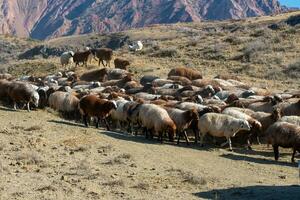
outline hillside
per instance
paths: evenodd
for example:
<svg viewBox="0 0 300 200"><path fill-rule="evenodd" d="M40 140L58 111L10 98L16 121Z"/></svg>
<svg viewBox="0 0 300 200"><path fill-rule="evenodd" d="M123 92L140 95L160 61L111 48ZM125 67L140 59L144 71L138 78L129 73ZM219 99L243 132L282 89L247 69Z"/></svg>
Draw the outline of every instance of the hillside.
<svg viewBox="0 0 300 200"><path fill-rule="evenodd" d="M10 54L5 54L6 64L2 64L2 68L8 68L9 72L17 75L32 74L41 75L61 70L58 56L65 50L83 49L87 46L96 47L106 46L115 49L115 57L122 57L128 59L133 63L129 69L139 77L145 74L155 74L165 76L170 69L177 66L187 66L195 68L201 71L205 77L211 77L221 73L238 75L244 81L254 86L267 87L271 89L299 89L299 73L300 32L299 25L297 26L297 18L291 20L290 16L298 16L300 11L269 17L250 18L245 20L239 20L218 22L184 23L171 25L155 26L112 34L92 34L57 38L45 42L20 40L27 44L20 49L10 46ZM136 53L128 52L127 44L137 40L142 40L145 46L142 52ZM0 37L0 41L5 42L12 40L11 38ZM95 60L88 69L97 68ZM82 67L75 69L79 72L88 70ZM294 23L287 24L287 19ZM20 60L15 57L23 58ZM20 51L24 52L19 55Z"/></svg>
<svg viewBox="0 0 300 200"><path fill-rule="evenodd" d="M238 1L234 0L193 0L189 1L183 0L172 0L168 1L162 0L128 0L124 1L108 0L104 1L100 0L29 0L0 0L0 33L4 34L6 33L24 37L29 36L36 39L41 39L50 38L67 35L112 32L127 30L131 28L143 27L154 24L166 24L180 22L198 22L204 20L212 20L239 19L248 17L277 14L287 9L280 6L277 0L242 0Z"/></svg>

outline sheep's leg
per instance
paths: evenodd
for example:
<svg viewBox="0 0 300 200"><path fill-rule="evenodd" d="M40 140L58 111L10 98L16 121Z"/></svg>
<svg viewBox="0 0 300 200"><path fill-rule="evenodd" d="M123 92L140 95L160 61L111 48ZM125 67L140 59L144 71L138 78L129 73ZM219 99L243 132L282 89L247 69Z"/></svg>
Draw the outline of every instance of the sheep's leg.
<svg viewBox="0 0 300 200"><path fill-rule="evenodd" d="M109 69L111 66L110 65L110 61L108 61L108 65Z"/></svg>
<svg viewBox="0 0 300 200"><path fill-rule="evenodd" d="M28 101L27 106L27 111L30 112L30 103Z"/></svg>
<svg viewBox="0 0 300 200"><path fill-rule="evenodd" d="M197 144L199 139L199 133L196 128L193 128L193 130L195 137L195 144Z"/></svg>
<svg viewBox="0 0 300 200"><path fill-rule="evenodd" d="M104 62L104 60L101 61L104 67L107 67Z"/></svg>
<svg viewBox="0 0 300 200"><path fill-rule="evenodd" d="M88 115L83 115L83 118L85 126L88 127L87 116Z"/></svg>
<svg viewBox="0 0 300 200"><path fill-rule="evenodd" d="M145 138L148 139L149 137L148 130L145 126L143 129L143 133L145 134Z"/></svg>
<svg viewBox="0 0 300 200"><path fill-rule="evenodd" d="M95 123L96 123L96 127L98 130L100 122L100 118L96 118Z"/></svg>
<svg viewBox="0 0 300 200"><path fill-rule="evenodd" d="M279 152L278 145L271 145L273 146L274 156L275 160L278 161L279 156Z"/></svg>
<svg viewBox="0 0 300 200"><path fill-rule="evenodd" d="M163 133L161 132L159 132L159 138L158 138L161 144L163 143Z"/></svg>
<svg viewBox="0 0 300 200"><path fill-rule="evenodd" d="M258 135L256 138L257 140L257 142L260 146L261 144L260 139Z"/></svg>
<svg viewBox="0 0 300 200"><path fill-rule="evenodd" d="M250 135L247 139L247 148L250 150L252 150L250 139L251 136Z"/></svg>
<svg viewBox="0 0 300 200"><path fill-rule="evenodd" d="M186 131L182 132L184 133L185 141L186 139L186 144L189 145L189 140L187 134L187 132Z"/></svg>
<svg viewBox="0 0 300 200"><path fill-rule="evenodd" d="M14 102L14 108L15 112L17 109L17 104L18 103Z"/></svg>
<svg viewBox="0 0 300 200"><path fill-rule="evenodd" d="M229 146L229 150L232 151L232 145L231 138L229 136L227 139Z"/></svg>
<svg viewBox="0 0 300 200"><path fill-rule="evenodd" d="M107 130L108 131L110 131L110 128L108 123L106 119L107 118L102 119L104 120Z"/></svg>
<svg viewBox="0 0 300 200"><path fill-rule="evenodd" d="M294 159L296 152L296 148L293 148L293 151L291 161L293 164L295 161L295 159Z"/></svg>
<svg viewBox="0 0 300 200"><path fill-rule="evenodd" d="M99 67L101 63L101 60L99 58L98 65Z"/></svg>
<svg viewBox="0 0 300 200"><path fill-rule="evenodd" d="M179 132L178 130L176 131L178 139L177 140L177 145L181 144L180 143L181 132Z"/></svg>
<svg viewBox="0 0 300 200"><path fill-rule="evenodd" d="M203 147L204 145L204 138L205 134L202 133L200 137L200 146Z"/></svg>

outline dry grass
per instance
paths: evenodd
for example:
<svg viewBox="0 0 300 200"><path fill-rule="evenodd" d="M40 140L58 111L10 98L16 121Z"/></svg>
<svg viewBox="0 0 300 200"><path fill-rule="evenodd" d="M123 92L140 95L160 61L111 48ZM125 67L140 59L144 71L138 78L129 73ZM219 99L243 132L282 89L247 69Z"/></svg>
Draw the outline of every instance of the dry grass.
<svg viewBox="0 0 300 200"><path fill-rule="evenodd" d="M243 20L214 22L192 23L180 23L171 25L153 26L141 29L136 29L114 34L106 35L92 34L80 36L72 36L50 40L43 43L34 41L29 42L28 48L37 43L45 46L45 48L62 50L67 49L82 49L86 46L96 46L100 44L107 44L108 41L115 38L128 36L130 41L138 40L142 40L144 44L144 49L140 52L129 52L126 45L120 48L115 50L115 57L120 57L133 61L130 69L135 75L138 78L146 74L153 74L161 76L166 76L169 70L174 67L181 66L193 67L201 71L204 76L209 78L213 77L217 74L232 74L240 77L242 80L250 85L261 87L267 86L272 89L298 89L299 85L299 80L298 75L295 76L288 72L294 69L291 65L298 59L298 55L300 51L300 26L290 26L285 23L286 19L300 12L295 12L272 16L253 18ZM5 67L11 73L15 75L33 74L39 76L56 72L61 70L58 57L50 57L45 59L38 56L33 60L17 60L13 57ZM88 67L88 69L98 68L97 64L94 60ZM88 70L84 67L80 67L75 70L79 73ZM270 29L269 27L274 24L278 29Z"/></svg>
<svg viewBox="0 0 300 200"><path fill-rule="evenodd" d="M112 159L111 159L104 163L104 164L111 165L116 165L125 164L127 161L132 159L132 156L129 154L124 153L122 154L117 156Z"/></svg>

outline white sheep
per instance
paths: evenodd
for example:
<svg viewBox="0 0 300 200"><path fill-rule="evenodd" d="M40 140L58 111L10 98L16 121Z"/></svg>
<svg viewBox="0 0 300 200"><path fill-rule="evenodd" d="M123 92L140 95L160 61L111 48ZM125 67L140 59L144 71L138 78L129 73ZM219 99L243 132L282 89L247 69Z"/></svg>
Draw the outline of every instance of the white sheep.
<svg viewBox="0 0 300 200"><path fill-rule="evenodd" d="M65 52L61 55L60 60L62 67L67 67L68 65L73 63L73 59L74 53L73 51L68 51L66 52Z"/></svg>
<svg viewBox="0 0 300 200"><path fill-rule="evenodd" d="M286 122L300 126L300 116L285 116L283 117L278 121L282 122Z"/></svg>
<svg viewBox="0 0 300 200"><path fill-rule="evenodd" d="M129 45L129 49L132 51L141 51L143 49L143 45L141 41L136 41L138 42L131 44L133 45Z"/></svg>
<svg viewBox="0 0 300 200"><path fill-rule="evenodd" d="M172 119L170 118L168 113L166 110L159 106L152 104L141 104L139 108L139 119L143 126L145 128L150 131L154 130L154 133L158 134L158 137L162 143L163 139L163 133L167 131L169 134L169 140L172 141L174 140L174 136L176 132L176 126ZM146 137L148 136L146 132Z"/></svg>
<svg viewBox="0 0 300 200"><path fill-rule="evenodd" d="M245 130L249 131L250 130L250 126L248 122L247 121L242 119L238 119L228 115L215 113L208 113L199 118L198 127L200 131L201 137L200 143L203 147L204 135L209 134L215 137L226 137L227 141L220 146L225 146L228 142L229 146L231 152L232 150L231 137L233 137L241 130Z"/></svg>
<svg viewBox="0 0 300 200"><path fill-rule="evenodd" d="M122 99L123 100L118 100L116 101L117 107L117 109L116 110L112 110L111 112L111 116L112 120L117 122L117 128L122 128L121 123L123 123L127 122L127 112L124 111L124 107L129 101Z"/></svg>

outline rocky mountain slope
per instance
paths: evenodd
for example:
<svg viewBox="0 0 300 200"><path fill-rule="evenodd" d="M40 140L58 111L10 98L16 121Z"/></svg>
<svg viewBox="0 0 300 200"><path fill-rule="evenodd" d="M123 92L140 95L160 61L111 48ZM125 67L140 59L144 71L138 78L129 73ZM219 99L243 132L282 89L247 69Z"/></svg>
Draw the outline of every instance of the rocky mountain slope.
<svg viewBox="0 0 300 200"><path fill-rule="evenodd" d="M19 0L0 0L0 33L5 34L11 34L24 37L28 36L38 39L43 39L66 35L81 34L95 32L111 32L146 26L153 24L158 24L207 20L239 19L247 17L273 14L282 12L284 8L280 6L277 0L180 0L124 0L120 1L114 0Z"/></svg>

